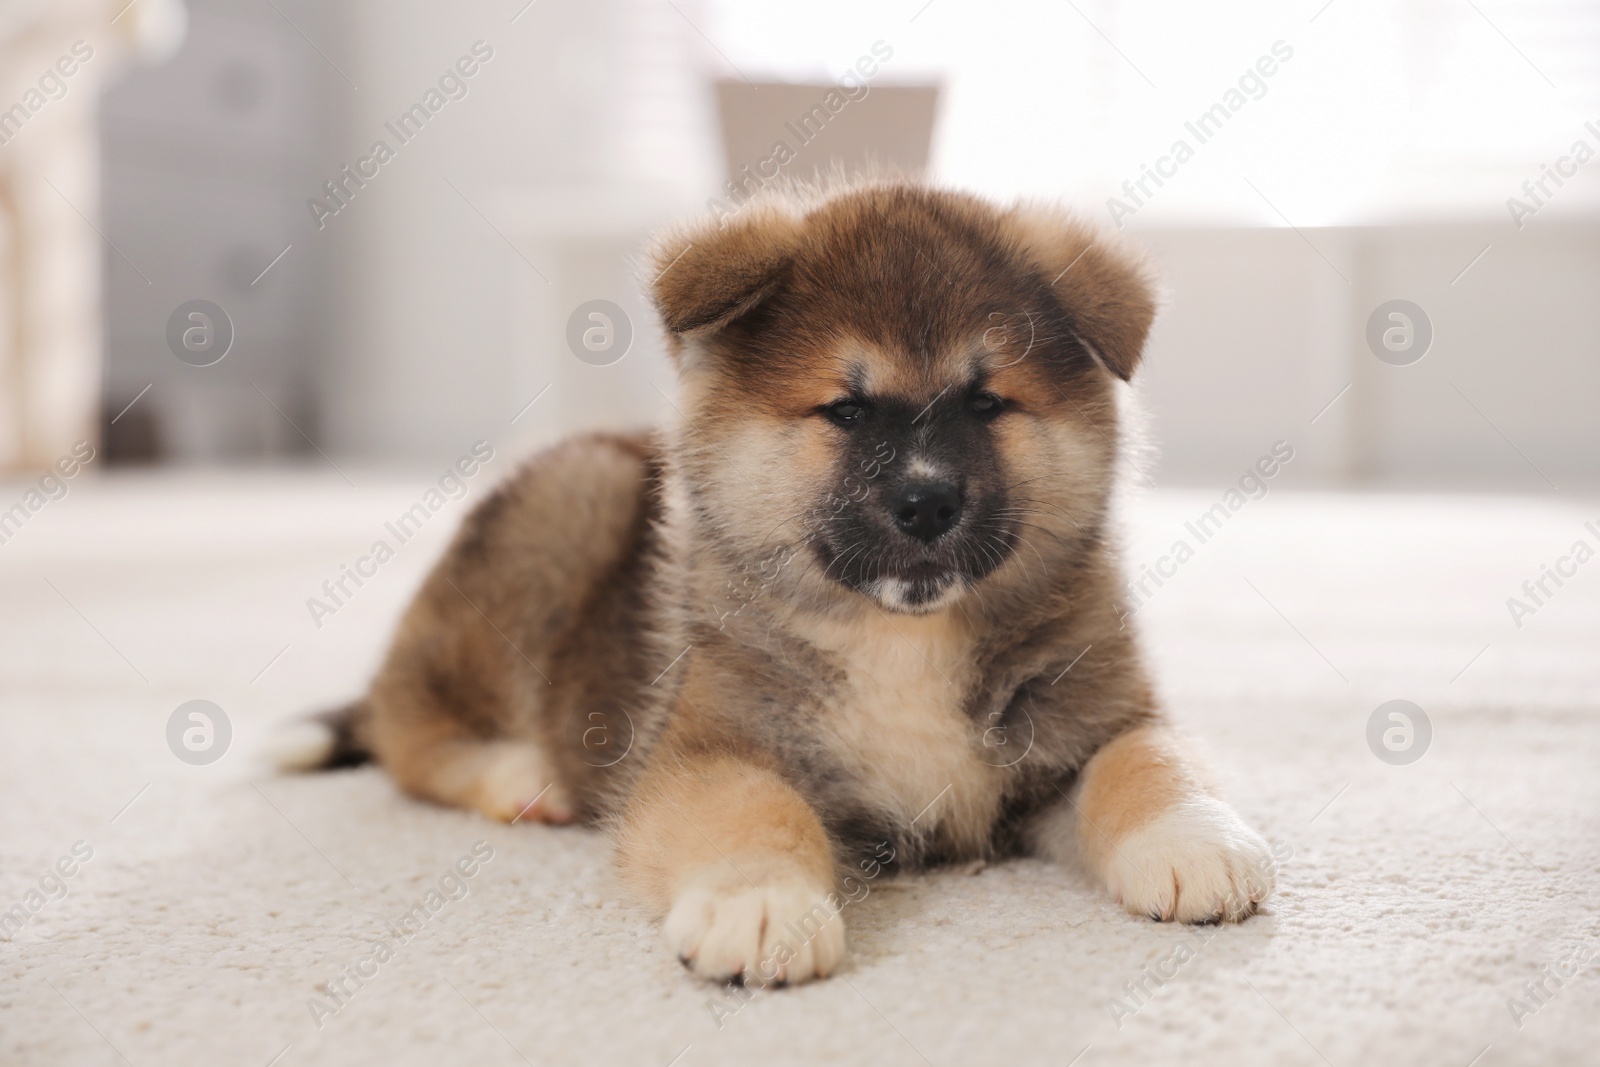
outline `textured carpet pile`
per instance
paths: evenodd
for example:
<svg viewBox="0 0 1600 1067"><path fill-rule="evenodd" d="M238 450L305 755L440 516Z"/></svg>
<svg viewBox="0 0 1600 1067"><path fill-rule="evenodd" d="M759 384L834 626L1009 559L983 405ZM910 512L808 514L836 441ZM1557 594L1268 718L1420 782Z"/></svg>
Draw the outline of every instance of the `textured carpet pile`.
<svg viewBox="0 0 1600 1067"><path fill-rule="evenodd" d="M1184 929L1129 918L1077 874L1030 861L884 883L847 909L850 961L830 982L748 995L703 986L685 974L615 885L604 840L588 830L502 825L406 800L374 769L284 779L263 768L259 751L276 721L354 695L372 668L398 612L466 506L452 502L320 620L307 608L427 487L396 478L255 475L87 481L33 515L0 549L0 912L0 1063L9 1065L630 1064L652 1067L745 1063L930 1064L1438 1064L1444 1067L1600 1063L1600 561L1586 562L1516 625L1506 601L1600 526L1600 503L1529 498L1273 495L1240 511L1154 592L1140 616L1166 702L1207 751L1240 811L1289 856L1268 911L1240 927ZM1156 563L1216 496L1170 491L1135 504L1131 561ZM1381 761L1366 740L1373 710L1395 698L1415 702L1432 725L1426 754L1406 766ZM232 728L225 755L207 766L181 762L168 745L168 719L189 700L214 701Z"/></svg>

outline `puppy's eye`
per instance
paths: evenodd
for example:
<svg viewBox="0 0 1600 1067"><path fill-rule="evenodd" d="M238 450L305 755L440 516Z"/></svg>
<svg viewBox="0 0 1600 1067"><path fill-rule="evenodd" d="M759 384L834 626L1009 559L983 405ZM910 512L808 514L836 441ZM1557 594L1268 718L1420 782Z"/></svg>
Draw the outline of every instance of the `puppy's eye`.
<svg viewBox="0 0 1600 1067"><path fill-rule="evenodd" d="M860 401L852 398L848 398L826 406L822 410L827 417L836 424L842 426L852 426L859 423L866 414L866 405Z"/></svg>
<svg viewBox="0 0 1600 1067"><path fill-rule="evenodd" d="M1003 411L1005 407L1005 400L991 393L980 393L970 399L968 403L969 410L982 419L992 419Z"/></svg>

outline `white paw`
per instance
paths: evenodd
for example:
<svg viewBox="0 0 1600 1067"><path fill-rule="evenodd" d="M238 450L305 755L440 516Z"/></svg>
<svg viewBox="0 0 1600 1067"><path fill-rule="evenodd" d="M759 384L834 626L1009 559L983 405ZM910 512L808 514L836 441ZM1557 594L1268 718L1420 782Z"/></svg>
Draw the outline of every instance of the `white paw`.
<svg viewBox="0 0 1600 1067"><path fill-rule="evenodd" d="M1118 841L1109 858L1105 875L1110 890L1129 912L1168 921L1199 923L1221 920L1238 921L1250 915L1275 886L1275 860L1267 843L1226 804L1210 797L1189 798Z"/></svg>
<svg viewBox="0 0 1600 1067"><path fill-rule="evenodd" d="M502 822L528 822L569 823L576 815L569 793L556 779L554 770L538 745L524 742L500 742L489 746L477 771L475 806L485 815Z"/></svg>
<svg viewBox="0 0 1600 1067"><path fill-rule="evenodd" d="M831 973L843 958L845 944L841 897L824 887L812 885L799 878L754 886L733 872L720 868L694 880L678 893L663 926L666 945L692 973L704 978L724 981L741 978L749 985L805 981Z"/></svg>

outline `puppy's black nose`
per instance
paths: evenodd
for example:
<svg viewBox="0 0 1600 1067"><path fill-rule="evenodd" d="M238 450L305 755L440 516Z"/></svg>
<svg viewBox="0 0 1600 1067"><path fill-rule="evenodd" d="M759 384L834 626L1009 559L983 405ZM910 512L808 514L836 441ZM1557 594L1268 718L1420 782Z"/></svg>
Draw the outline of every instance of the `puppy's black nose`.
<svg viewBox="0 0 1600 1067"><path fill-rule="evenodd" d="M906 533L929 543L949 530L959 521L962 502L960 491L952 484L940 480L907 483L895 493L890 503L890 510L896 525Z"/></svg>

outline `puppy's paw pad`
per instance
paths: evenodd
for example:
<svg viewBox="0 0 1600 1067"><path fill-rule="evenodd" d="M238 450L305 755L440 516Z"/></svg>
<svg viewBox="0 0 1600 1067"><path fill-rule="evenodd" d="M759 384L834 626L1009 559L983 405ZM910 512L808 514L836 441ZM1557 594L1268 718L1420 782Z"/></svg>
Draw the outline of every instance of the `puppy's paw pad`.
<svg viewBox="0 0 1600 1067"><path fill-rule="evenodd" d="M832 973L844 956L844 924L837 895L798 878L753 885L736 875L727 879L720 874L696 881L678 894L662 928L667 946L697 976L723 982L742 979L750 986L804 981Z"/></svg>
<svg viewBox="0 0 1600 1067"><path fill-rule="evenodd" d="M556 779L554 770L538 745L528 743L495 744L486 755L478 774L475 805L484 815L501 822L530 822L565 823L573 821L576 812L569 793Z"/></svg>
<svg viewBox="0 0 1600 1067"><path fill-rule="evenodd" d="M1108 888L1130 913L1165 921L1193 923L1239 921L1250 915L1275 887L1275 861L1268 844L1227 805L1212 798L1190 798L1117 841L1107 867Z"/></svg>

